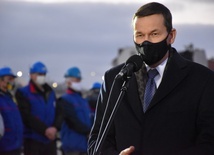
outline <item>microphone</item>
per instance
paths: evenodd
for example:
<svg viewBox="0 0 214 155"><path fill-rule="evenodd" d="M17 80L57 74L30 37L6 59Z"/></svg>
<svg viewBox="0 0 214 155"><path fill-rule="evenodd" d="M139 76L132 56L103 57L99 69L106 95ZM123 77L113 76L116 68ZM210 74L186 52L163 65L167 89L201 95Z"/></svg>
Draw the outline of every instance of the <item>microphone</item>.
<svg viewBox="0 0 214 155"><path fill-rule="evenodd" d="M134 72L138 71L142 66L143 65L143 61L141 57L138 55L134 55L130 57L126 62L124 66L121 70L116 76L115 79L119 79L125 76L130 75Z"/></svg>

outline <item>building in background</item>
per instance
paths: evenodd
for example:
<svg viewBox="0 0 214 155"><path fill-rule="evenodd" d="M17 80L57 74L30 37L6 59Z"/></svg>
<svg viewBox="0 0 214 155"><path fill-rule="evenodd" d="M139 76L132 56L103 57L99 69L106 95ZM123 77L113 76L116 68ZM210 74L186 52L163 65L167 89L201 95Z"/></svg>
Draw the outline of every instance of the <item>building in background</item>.
<svg viewBox="0 0 214 155"><path fill-rule="evenodd" d="M212 59L208 60L208 66L213 72L214 70L214 58L210 58Z"/></svg>
<svg viewBox="0 0 214 155"><path fill-rule="evenodd" d="M127 59L131 56L138 53L136 52L135 47L127 47L125 48L120 48L118 51L118 55L114 60L113 58L112 65L115 66L116 66L122 63L126 62Z"/></svg>
<svg viewBox="0 0 214 155"><path fill-rule="evenodd" d="M186 46L184 51L181 51L179 52L180 54L181 55L187 59L200 64L205 66L208 67L208 59L207 61L205 50L197 48L194 48L193 44L190 44Z"/></svg>

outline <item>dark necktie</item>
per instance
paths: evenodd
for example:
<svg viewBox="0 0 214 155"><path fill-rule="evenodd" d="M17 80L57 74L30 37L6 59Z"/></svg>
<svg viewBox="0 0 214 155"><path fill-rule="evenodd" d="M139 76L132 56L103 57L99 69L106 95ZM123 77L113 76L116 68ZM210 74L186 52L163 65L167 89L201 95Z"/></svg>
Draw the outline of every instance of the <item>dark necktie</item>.
<svg viewBox="0 0 214 155"><path fill-rule="evenodd" d="M158 71L155 69L150 69L147 74L148 76L148 81L147 81L145 90L144 99L143 110L145 113L152 99L154 94L155 94L156 89L156 85L154 80L155 76L159 75L158 74Z"/></svg>

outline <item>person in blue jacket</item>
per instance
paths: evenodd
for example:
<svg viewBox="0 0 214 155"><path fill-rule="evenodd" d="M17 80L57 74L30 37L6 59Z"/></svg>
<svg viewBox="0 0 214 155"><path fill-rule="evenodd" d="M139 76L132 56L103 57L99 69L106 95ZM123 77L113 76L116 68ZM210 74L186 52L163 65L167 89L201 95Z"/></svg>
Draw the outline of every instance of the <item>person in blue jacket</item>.
<svg viewBox="0 0 214 155"><path fill-rule="evenodd" d="M1 113L0 114L0 140L4 134L4 124L3 119Z"/></svg>
<svg viewBox="0 0 214 155"><path fill-rule="evenodd" d="M20 113L18 108L16 104L13 100L13 98L9 91L9 87L13 86L14 80L16 77L12 71L10 67L5 67L0 69L0 112L2 116L3 120L4 128L4 135L1 137L0 142L0 155L20 155L23 142L23 125Z"/></svg>
<svg viewBox="0 0 214 155"><path fill-rule="evenodd" d="M67 70L67 71L64 76L66 80L67 89L66 93L59 98L58 103L63 107L64 111L64 122L62 126L60 134L62 143L62 148L65 155L81 155L86 154L87 150L87 138L89 134L91 127L90 113L90 109L87 100L85 99L81 96L81 91L82 87L81 84L81 73L78 67L72 67Z"/></svg>
<svg viewBox="0 0 214 155"><path fill-rule="evenodd" d="M31 66L30 71L30 80L28 85L24 87L17 89L16 95L16 99L22 116L23 122L25 126L24 131L24 155L56 155L56 132L60 129L61 125L62 116L58 107L56 104L56 98L55 93L52 89L46 82L45 78L46 78L47 69L45 65L41 62L36 62Z"/></svg>
<svg viewBox="0 0 214 155"><path fill-rule="evenodd" d="M88 91L86 98L89 104L89 106L91 110L91 117L90 115L92 122L93 125L94 119L96 106L98 97L100 92L101 85L102 84L98 82L94 82L91 89Z"/></svg>

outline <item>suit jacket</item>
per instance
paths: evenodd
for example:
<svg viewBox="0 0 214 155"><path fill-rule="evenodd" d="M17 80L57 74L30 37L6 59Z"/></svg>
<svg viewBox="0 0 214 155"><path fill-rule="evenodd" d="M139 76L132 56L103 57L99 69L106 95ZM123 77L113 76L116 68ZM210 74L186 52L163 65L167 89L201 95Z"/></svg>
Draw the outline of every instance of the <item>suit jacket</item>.
<svg viewBox="0 0 214 155"><path fill-rule="evenodd" d="M214 73L207 68L183 58L177 53L175 49L171 49L170 54L161 83L156 92L149 106L147 111L143 114L142 104L139 96L137 80L135 75L133 74L129 82L129 87L122 100L109 131L101 151L105 155L117 155L124 149L132 145L135 146L135 151L132 155L214 155ZM91 131L88 149L89 154L92 154L102 118L104 112L111 87L115 76L121 69L122 65L120 65L107 71L105 75L105 81L103 84L101 93L98 102L96 112L95 122ZM120 89L123 81L118 79L115 83L107 112L107 116L111 112L120 92ZM108 118L104 120L104 125L108 119Z"/></svg>

